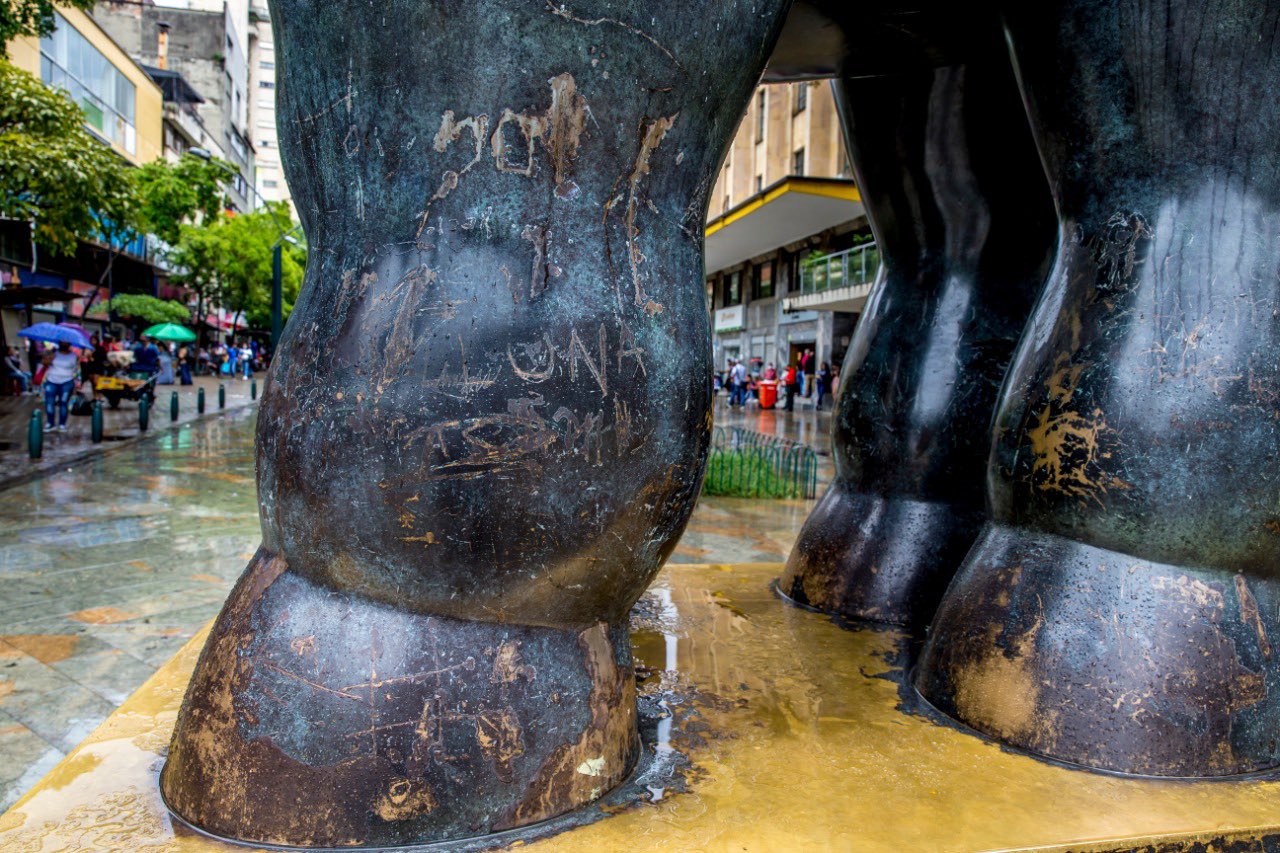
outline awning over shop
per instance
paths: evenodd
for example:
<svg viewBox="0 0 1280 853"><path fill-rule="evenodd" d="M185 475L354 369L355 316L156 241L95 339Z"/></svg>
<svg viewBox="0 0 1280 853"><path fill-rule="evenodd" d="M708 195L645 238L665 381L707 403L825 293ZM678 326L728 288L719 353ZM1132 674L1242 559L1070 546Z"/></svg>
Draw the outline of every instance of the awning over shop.
<svg viewBox="0 0 1280 853"><path fill-rule="evenodd" d="M852 180L792 176L775 183L748 201L708 222L706 229L706 269L709 274L865 215L858 190Z"/></svg>

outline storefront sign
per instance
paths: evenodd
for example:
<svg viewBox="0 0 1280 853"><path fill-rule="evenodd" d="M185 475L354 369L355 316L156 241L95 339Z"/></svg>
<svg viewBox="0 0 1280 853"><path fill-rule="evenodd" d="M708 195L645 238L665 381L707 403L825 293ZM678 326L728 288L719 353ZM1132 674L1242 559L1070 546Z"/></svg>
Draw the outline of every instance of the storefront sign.
<svg viewBox="0 0 1280 853"><path fill-rule="evenodd" d="M744 326L745 308L742 304L719 309L715 312L714 327L715 332L725 332L741 330Z"/></svg>

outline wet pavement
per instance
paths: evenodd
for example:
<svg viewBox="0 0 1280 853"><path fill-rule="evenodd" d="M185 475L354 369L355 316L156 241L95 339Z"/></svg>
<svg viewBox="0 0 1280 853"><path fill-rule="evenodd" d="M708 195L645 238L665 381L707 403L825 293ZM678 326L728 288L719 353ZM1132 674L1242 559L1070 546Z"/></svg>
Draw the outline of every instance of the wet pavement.
<svg viewBox="0 0 1280 853"><path fill-rule="evenodd" d="M260 541L253 476L253 409L244 408L195 423L188 423L43 478L0 491L0 812L32 786L213 617ZM778 562L784 560L813 501L703 498L671 563ZM826 455L827 415L729 410L717 400L716 422L810 442ZM819 490L830 475L830 456L822 455ZM247 383L228 383L228 388L247 394Z"/></svg>
<svg viewBox="0 0 1280 853"><path fill-rule="evenodd" d="M905 639L897 632L867 628L846 631L821 615L788 606L769 592L778 565L666 566L632 615L645 753L635 775L590 807L540 826L446 848L459 853L496 849L564 853L608 851L845 851L966 853L1004 851L1270 850L1280 798L1280 781L1253 778L1196 782L1122 777L1073 769L1012 752L939 719L904 690ZM170 661L26 797L0 818L0 851L146 851L150 853L232 853L239 849L196 833L173 820L159 797L157 778L182 696L203 640L202 634Z"/></svg>
<svg viewBox="0 0 1280 853"><path fill-rule="evenodd" d="M66 433L46 432L41 460L32 460L29 455L28 430L32 411L43 411L43 403L38 395L0 396L0 489L80 462L98 453L110 451L140 437L138 404L133 401L122 401L118 409L112 409L104 403L104 441L96 446L91 441L91 417L69 415ZM206 391L206 416L218 412L218 388L221 383L226 386L226 412L252 404L252 381L220 379L216 377L197 377L193 386L158 386L156 403L150 413L149 432L157 432L199 419L197 397L200 387ZM175 390L179 396L179 419L171 421L170 398ZM256 381L260 392L263 379L260 375Z"/></svg>

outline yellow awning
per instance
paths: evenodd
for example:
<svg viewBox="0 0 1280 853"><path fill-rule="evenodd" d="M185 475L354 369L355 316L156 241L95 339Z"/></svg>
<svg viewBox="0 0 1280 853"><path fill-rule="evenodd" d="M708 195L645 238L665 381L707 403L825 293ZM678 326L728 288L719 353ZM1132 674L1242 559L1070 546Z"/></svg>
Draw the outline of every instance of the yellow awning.
<svg viewBox="0 0 1280 853"><path fill-rule="evenodd" d="M852 220L864 214L859 191L852 180L790 176L776 183L742 204L709 221L706 228L706 270L710 273L738 264L748 259Z"/></svg>

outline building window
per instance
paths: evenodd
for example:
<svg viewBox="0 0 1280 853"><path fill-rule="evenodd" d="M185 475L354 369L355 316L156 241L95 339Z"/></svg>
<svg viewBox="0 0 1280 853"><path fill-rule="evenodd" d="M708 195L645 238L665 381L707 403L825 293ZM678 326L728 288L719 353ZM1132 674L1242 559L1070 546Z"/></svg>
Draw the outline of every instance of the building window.
<svg viewBox="0 0 1280 853"><path fill-rule="evenodd" d="M765 89L761 88L757 95L756 133L755 140L758 143L764 140L767 111L767 93Z"/></svg>
<svg viewBox="0 0 1280 853"><path fill-rule="evenodd" d="M755 193L758 194L763 191L763 175L757 174L755 177Z"/></svg>
<svg viewBox="0 0 1280 853"><path fill-rule="evenodd" d="M264 180L263 183L264 188L274 188L278 187L278 181L272 180Z"/></svg>
<svg viewBox="0 0 1280 853"><path fill-rule="evenodd" d="M272 81L261 80L259 83L260 88L267 89L274 89L276 84Z"/></svg>
<svg viewBox="0 0 1280 853"><path fill-rule="evenodd" d="M800 148L793 153L793 174L803 176L805 173L805 157L806 153L804 148Z"/></svg>
<svg viewBox="0 0 1280 853"><path fill-rule="evenodd" d="M69 25L63 16L54 12L56 31L41 40L41 75L43 83L66 90L74 102L84 110L86 124L104 138L131 154L136 153L136 136L135 113L136 87L99 51L78 31Z"/></svg>
<svg viewBox="0 0 1280 853"><path fill-rule="evenodd" d="M798 114L807 108L808 98L808 83L800 82L802 83L796 84L795 95L793 102L793 115Z"/></svg>
<svg viewBox="0 0 1280 853"><path fill-rule="evenodd" d="M766 299L774 296L774 274L775 262L771 260L756 265L753 272L753 284L752 299Z"/></svg>
<svg viewBox="0 0 1280 853"><path fill-rule="evenodd" d="M259 65L260 69L265 70L274 70L274 62L270 61L260 61Z"/></svg>
<svg viewBox="0 0 1280 853"><path fill-rule="evenodd" d="M723 287L722 296L723 298L722 307L727 307L740 304L742 300L741 279L741 271L736 271L726 275L723 280Z"/></svg>
<svg viewBox="0 0 1280 853"><path fill-rule="evenodd" d="M729 210L730 206L730 194L726 193L723 199L723 205L722 210L725 211Z"/></svg>

